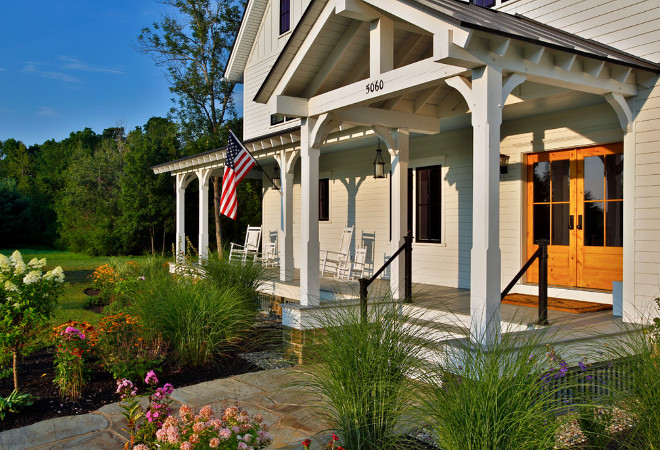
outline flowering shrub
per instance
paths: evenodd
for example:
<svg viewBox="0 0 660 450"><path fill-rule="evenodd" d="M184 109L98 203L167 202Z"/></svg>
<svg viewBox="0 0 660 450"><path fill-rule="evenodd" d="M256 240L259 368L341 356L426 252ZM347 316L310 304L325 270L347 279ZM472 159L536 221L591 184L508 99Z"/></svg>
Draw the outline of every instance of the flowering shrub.
<svg viewBox="0 0 660 450"><path fill-rule="evenodd" d="M338 444L339 438L335 433L332 433L331 438L328 443L324 447L324 449L329 450L348 450ZM307 439L303 440L301 444L305 450L308 450L312 442L308 437Z"/></svg>
<svg viewBox="0 0 660 450"><path fill-rule="evenodd" d="M0 348L7 348L13 355L14 388L18 391L18 377L17 366L21 351L27 344L42 328L51 316L56 305L64 278L63 270L59 266L44 274L42 270L46 264L46 258L39 260L35 258L26 264L23 260L19 251L15 251L9 259L0 253Z"/></svg>
<svg viewBox="0 0 660 450"><path fill-rule="evenodd" d="M103 318L98 325L99 332L97 349L97 353L105 368L112 374L115 379L123 378L130 379L143 378L149 369L160 367L165 357L165 346L160 335L152 336L146 336L137 316L122 313Z"/></svg>
<svg viewBox="0 0 660 450"><path fill-rule="evenodd" d="M149 371L145 378L148 388L147 392L148 402L146 409L140 404L140 398L145 396L137 396L137 388L129 379L121 379L117 381L117 393L121 395L120 407L125 411L121 414L127 419L127 426L125 430L130 434L130 447L149 448L145 446L155 442L156 430L163 425L171 411L169 406L171 402L170 397L173 391L173 386L168 383L161 387L157 387L158 379L154 371ZM138 447L140 443L144 447Z"/></svg>
<svg viewBox="0 0 660 450"><path fill-rule="evenodd" d="M183 404L179 411L179 418L170 415L165 421L163 425L156 433L157 443L161 449L181 449L186 450L211 448L249 450L264 449L271 441L267 426L259 414L251 418L248 412L236 407L230 407L225 409L221 418L213 418L214 412L211 406L206 405L200 409L199 414L195 415L193 409Z"/></svg>
<svg viewBox="0 0 660 450"><path fill-rule="evenodd" d="M139 266L134 261L130 261L125 264L118 265L114 263L102 265L96 268L92 275L91 275L93 286L100 291L100 295L105 298L112 300L119 296L128 294L136 288L137 283L145 278L139 274Z"/></svg>
<svg viewBox="0 0 660 450"><path fill-rule="evenodd" d="M60 398L71 400L79 399L84 385L88 378L89 371L87 367L86 360L91 353L96 340L94 328L87 322L78 323L74 321L70 321L55 328L53 334L54 340L57 344L57 349L54 360L56 374L53 382L59 387Z"/></svg>

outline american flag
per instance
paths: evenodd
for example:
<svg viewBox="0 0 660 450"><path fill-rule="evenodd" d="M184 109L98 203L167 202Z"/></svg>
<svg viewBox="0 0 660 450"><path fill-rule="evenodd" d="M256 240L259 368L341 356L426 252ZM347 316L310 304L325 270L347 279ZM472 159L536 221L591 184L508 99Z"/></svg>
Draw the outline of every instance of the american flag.
<svg viewBox="0 0 660 450"><path fill-rule="evenodd" d="M237 208L236 186L256 163L253 157L232 132L230 131L225 161L225 166L220 204L220 212L233 220L236 220Z"/></svg>

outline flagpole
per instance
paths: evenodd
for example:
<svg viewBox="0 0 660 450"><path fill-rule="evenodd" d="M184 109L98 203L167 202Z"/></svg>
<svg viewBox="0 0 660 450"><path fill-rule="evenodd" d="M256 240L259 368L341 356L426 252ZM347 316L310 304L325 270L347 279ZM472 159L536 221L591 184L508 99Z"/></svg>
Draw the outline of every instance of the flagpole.
<svg viewBox="0 0 660 450"><path fill-rule="evenodd" d="M265 170L259 163L256 159L240 140L235 135L232 130L228 130L234 137L254 160L256 165L260 168L261 168L264 174L269 180L272 184L275 189L279 191L280 190L275 184L272 178L267 174Z"/></svg>

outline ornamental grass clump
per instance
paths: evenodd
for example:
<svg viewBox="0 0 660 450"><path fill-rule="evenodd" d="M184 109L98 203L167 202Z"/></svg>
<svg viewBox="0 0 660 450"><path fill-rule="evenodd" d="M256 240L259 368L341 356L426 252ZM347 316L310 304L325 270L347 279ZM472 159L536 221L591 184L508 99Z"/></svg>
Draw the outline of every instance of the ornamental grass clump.
<svg viewBox="0 0 660 450"><path fill-rule="evenodd" d="M554 382L567 374L567 365L551 351L545 351L545 343L549 341L544 331L521 333L503 333L499 342L479 343L475 336L453 341L447 345L446 351L423 384L420 422L428 424L436 438L436 444L445 450L518 449L553 448L556 434L563 422L555 418L562 405L556 401L560 383Z"/></svg>
<svg viewBox="0 0 660 450"><path fill-rule="evenodd" d="M180 276L167 276L144 280L146 285L136 296L133 307L138 315L147 333L160 333L179 364L194 367L206 366L226 351L249 330L254 321L256 308L252 297L246 294L244 290L236 287L220 287L204 279Z"/></svg>
<svg viewBox="0 0 660 450"><path fill-rule="evenodd" d="M370 306L370 321L362 322L358 307L338 308L318 318L322 330L312 336L309 353L309 363L302 367L308 376L305 381L317 395L321 413L331 428L342 439L338 443L347 448L369 450L397 448L398 436L406 427L404 416L411 411L417 391L416 385L409 376L419 373L423 343L417 331L421 328L411 326L412 319L403 315L399 305L382 303Z"/></svg>
<svg viewBox="0 0 660 450"><path fill-rule="evenodd" d="M234 262L230 262L226 254L224 259L220 260L217 258L211 257L203 263L203 268L205 276L212 284L222 288L237 288L243 290L245 294L254 297L257 295L259 287L262 286L268 277L267 271L259 261L247 261L241 264Z"/></svg>
<svg viewBox="0 0 660 450"><path fill-rule="evenodd" d="M617 405L625 410L633 419L635 424L631 434L628 438L633 448L641 448L655 450L660 449L660 319L655 318L650 327L643 327L632 325L624 325L622 331L614 342L608 344L605 353L624 368L622 383L618 384L619 389L616 393L621 400ZM655 300L660 310L660 299Z"/></svg>
<svg viewBox="0 0 660 450"><path fill-rule="evenodd" d="M53 339L57 346L54 359L55 369L54 383L58 386L60 399L73 401L81 397L83 387L88 380L90 371L89 364L89 359L96 341L96 330L87 322L78 323L74 321L70 321L55 328L53 334Z"/></svg>
<svg viewBox="0 0 660 450"><path fill-rule="evenodd" d="M12 365L15 391L19 389L18 376L18 363L22 351L29 342L42 331L53 314L64 278L63 270L59 266L52 270L44 273L42 269L46 266L46 258L39 260L35 258L26 264L18 250L8 258L0 253L0 348L9 350L12 355Z"/></svg>
<svg viewBox="0 0 660 450"><path fill-rule="evenodd" d="M165 421L163 425L156 433L156 441L160 449L171 450L185 449L185 450L214 448L223 449L255 450L267 447L272 440L268 432L268 428L260 415L250 416L248 412L237 407L229 407L224 410L221 418L214 418L214 411L210 405L203 406L197 415L188 405L182 405L179 412L179 417L169 416Z"/></svg>

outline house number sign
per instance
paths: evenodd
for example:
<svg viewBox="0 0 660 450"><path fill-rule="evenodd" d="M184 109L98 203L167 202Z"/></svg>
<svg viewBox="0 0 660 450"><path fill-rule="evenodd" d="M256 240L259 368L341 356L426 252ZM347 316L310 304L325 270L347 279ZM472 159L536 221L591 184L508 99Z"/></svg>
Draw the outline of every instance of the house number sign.
<svg viewBox="0 0 660 450"><path fill-rule="evenodd" d="M382 79L370 83L366 85L366 93L369 94L376 92L377 92L384 89L384 83Z"/></svg>

